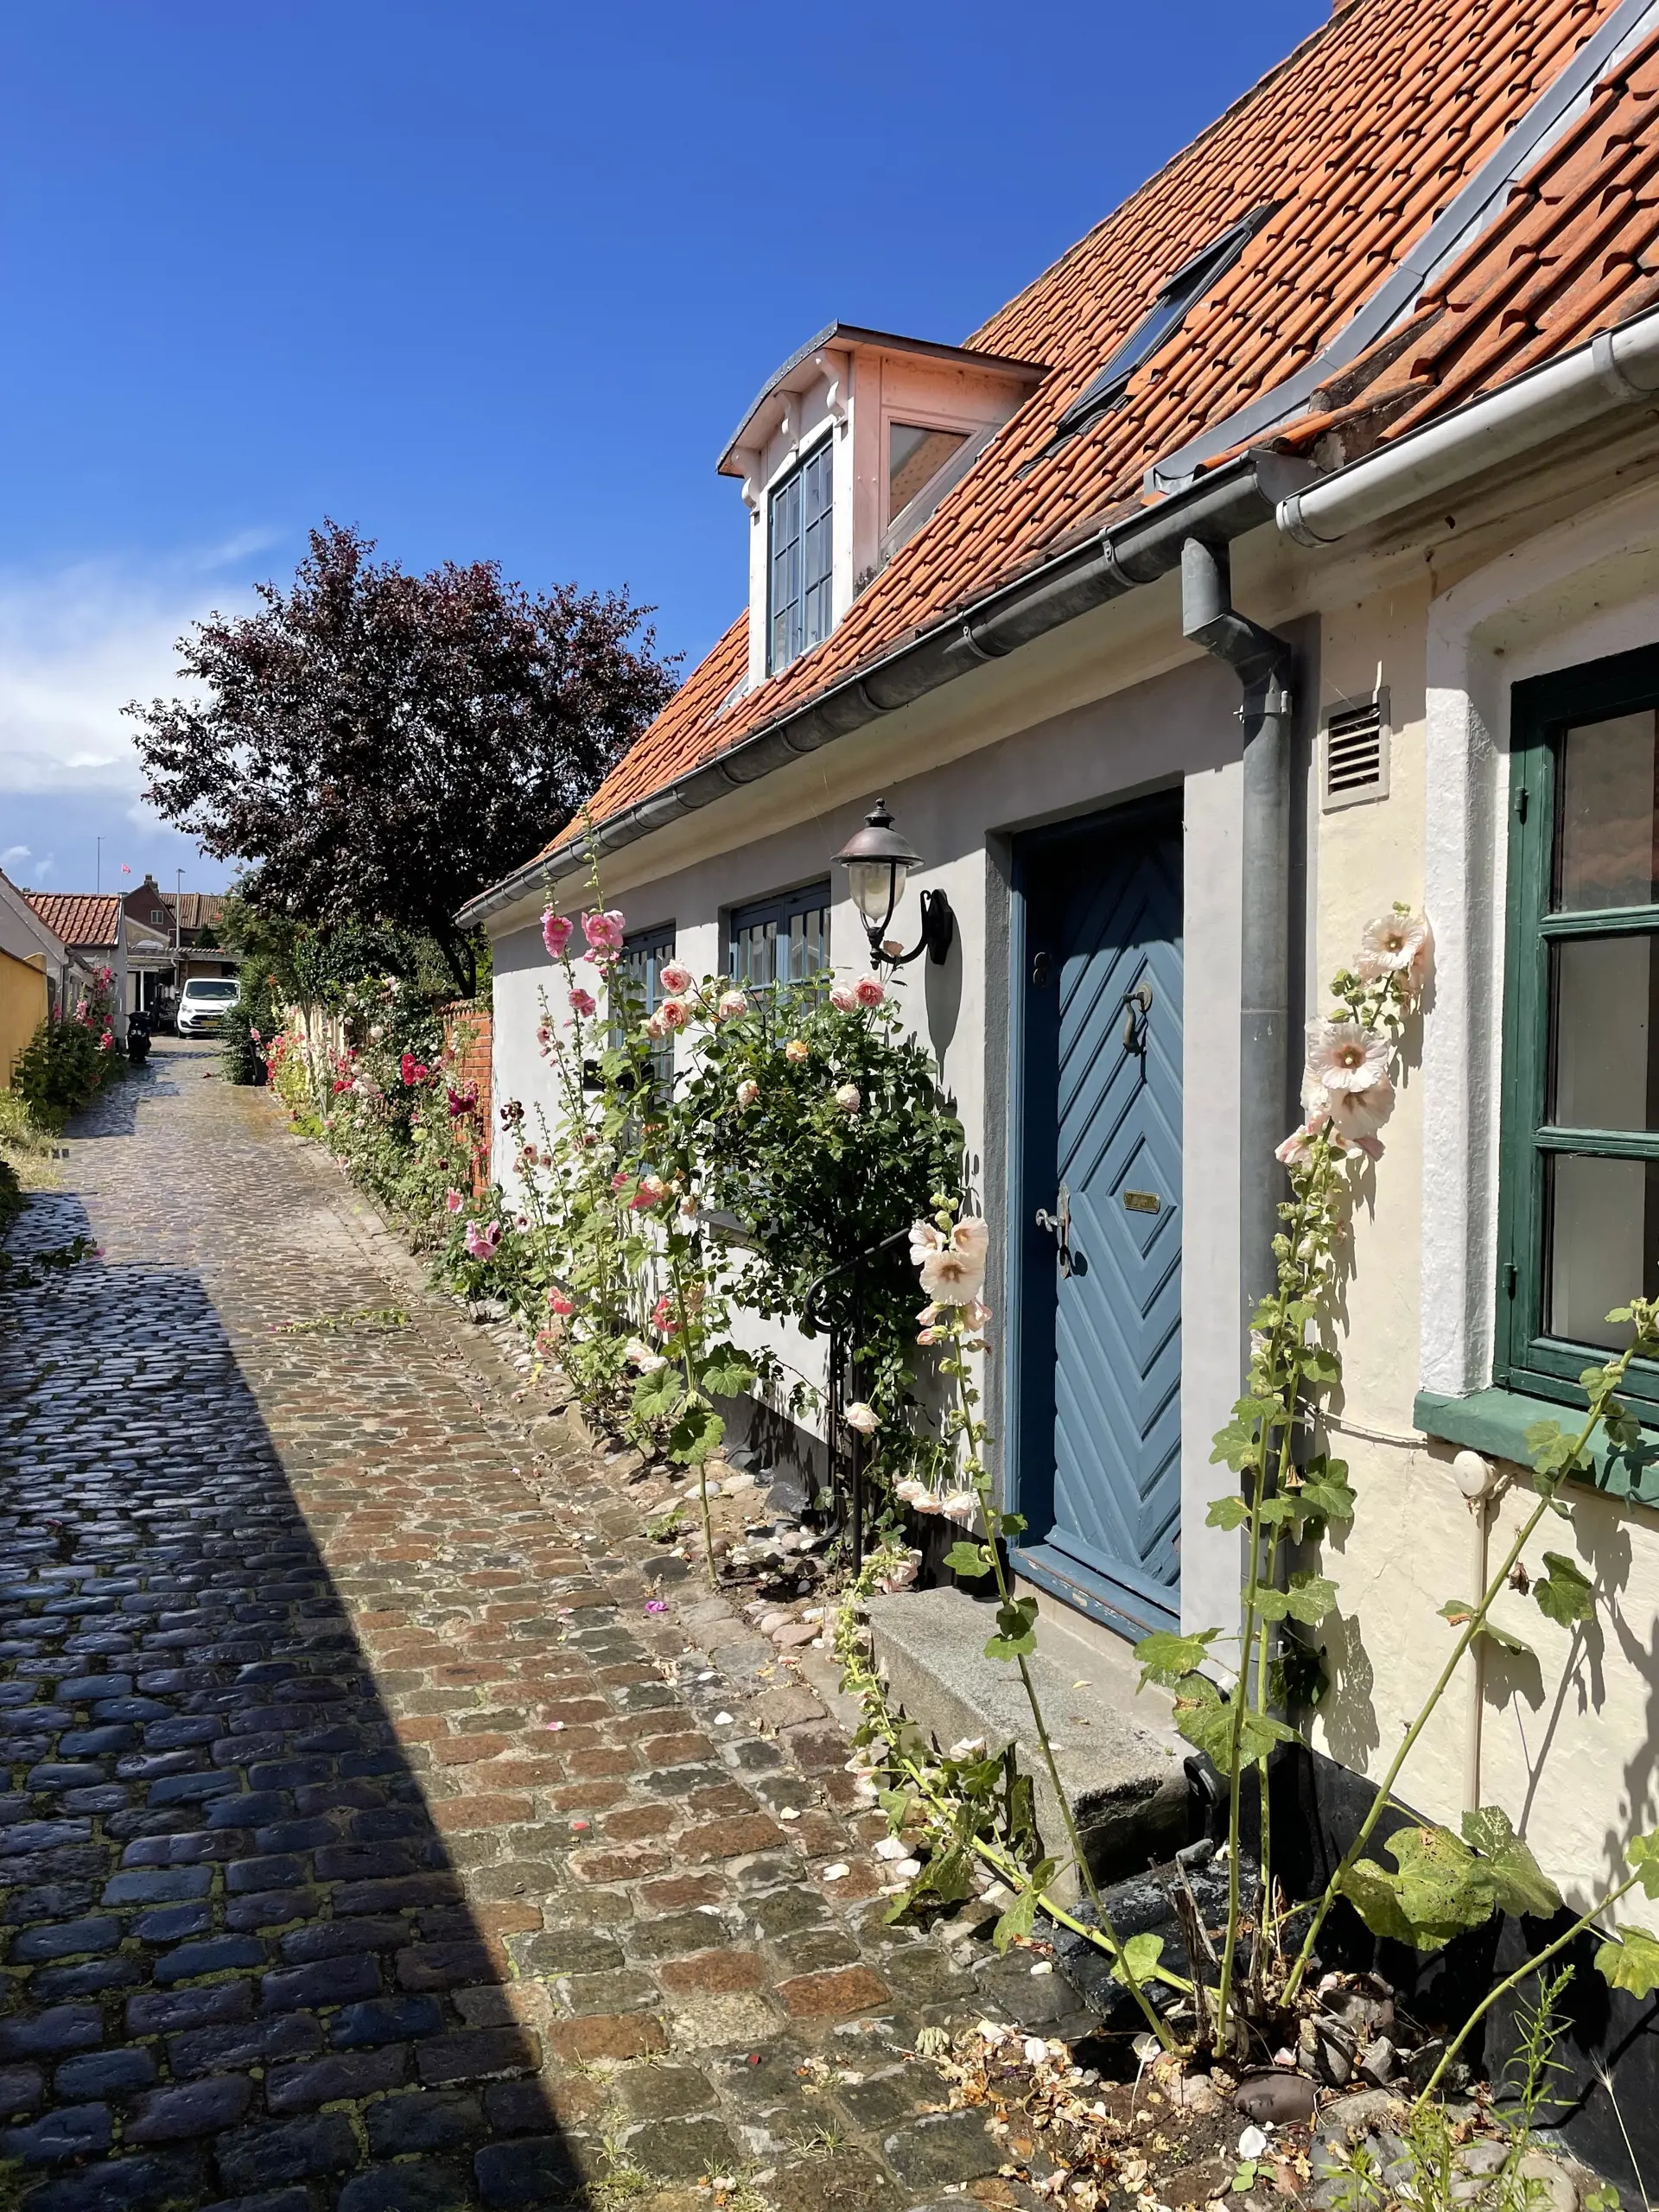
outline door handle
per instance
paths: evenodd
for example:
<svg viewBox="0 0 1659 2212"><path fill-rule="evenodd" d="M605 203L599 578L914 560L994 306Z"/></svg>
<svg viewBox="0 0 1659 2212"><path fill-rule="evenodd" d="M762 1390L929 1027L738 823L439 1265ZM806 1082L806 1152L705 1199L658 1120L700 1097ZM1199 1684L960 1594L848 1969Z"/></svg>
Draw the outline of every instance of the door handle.
<svg viewBox="0 0 1659 2212"><path fill-rule="evenodd" d="M1122 1036L1122 1049L1143 1056L1146 1049L1145 1024L1153 1002L1153 992L1150 984L1144 982L1125 993L1122 1002L1126 1013Z"/></svg>
<svg viewBox="0 0 1659 2212"><path fill-rule="evenodd" d="M1063 1182L1058 1188L1055 1211L1052 1214L1046 1209L1039 1209L1034 1217L1038 1227L1053 1235L1057 1242L1058 1269L1062 1278L1070 1278L1073 1271L1069 1238L1070 1224L1069 1187Z"/></svg>

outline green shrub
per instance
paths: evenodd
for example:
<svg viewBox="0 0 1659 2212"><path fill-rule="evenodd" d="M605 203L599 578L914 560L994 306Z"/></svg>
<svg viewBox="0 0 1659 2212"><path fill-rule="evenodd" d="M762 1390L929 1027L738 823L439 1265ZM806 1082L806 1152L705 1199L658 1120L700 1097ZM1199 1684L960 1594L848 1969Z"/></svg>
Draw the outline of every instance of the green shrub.
<svg viewBox="0 0 1659 2212"><path fill-rule="evenodd" d="M94 1008L92 1020L43 1020L16 1065L11 1083L37 1128L55 1132L122 1071L122 1061L112 1043L106 1047L100 1040L110 1033L103 1026L102 1014Z"/></svg>

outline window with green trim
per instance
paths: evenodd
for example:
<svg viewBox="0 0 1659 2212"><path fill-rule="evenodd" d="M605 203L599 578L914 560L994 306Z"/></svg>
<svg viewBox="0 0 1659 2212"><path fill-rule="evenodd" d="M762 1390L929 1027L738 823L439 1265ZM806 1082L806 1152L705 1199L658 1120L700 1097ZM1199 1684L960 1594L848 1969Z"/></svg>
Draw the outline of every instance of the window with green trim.
<svg viewBox="0 0 1659 2212"><path fill-rule="evenodd" d="M1548 1395L1573 1398L1577 1375L1591 1358L1630 1339L1605 1314L1636 1294L1659 1294L1659 649L1651 647L1516 685L1513 695L1509 922L1504 1027L1497 1382ZM1631 1371L1631 1396L1659 1413L1659 1368Z"/></svg>

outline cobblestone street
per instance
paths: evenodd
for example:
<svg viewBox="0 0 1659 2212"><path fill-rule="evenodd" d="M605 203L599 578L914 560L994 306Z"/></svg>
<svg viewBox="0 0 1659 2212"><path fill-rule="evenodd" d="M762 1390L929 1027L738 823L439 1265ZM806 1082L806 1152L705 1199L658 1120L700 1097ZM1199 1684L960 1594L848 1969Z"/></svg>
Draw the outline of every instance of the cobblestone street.
<svg viewBox="0 0 1659 2212"><path fill-rule="evenodd" d="M855 1807L845 1739L815 1693L694 1576L664 1585L667 1611L646 1611L665 1560L639 1533L623 1476L531 1398L485 1337L437 1297L323 1156L287 1135L264 1094L226 1086L213 1049L162 1039L149 1067L74 1127L61 1190L35 1198L11 1241L17 1255L92 1235L99 1256L0 1297L0 1547L5 1993L0 2034L1 2149L27 2212L218 2206L221 2212L423 2212L581 2201L661 2207L738 2206L902 2208L1006 2196L990 2139L912 2053L918 2030L978 2007L975 1978L944 1940L886 1928L870 1845L885 1824ZM340 1320L398 1307L406 1325Z"/></svg>

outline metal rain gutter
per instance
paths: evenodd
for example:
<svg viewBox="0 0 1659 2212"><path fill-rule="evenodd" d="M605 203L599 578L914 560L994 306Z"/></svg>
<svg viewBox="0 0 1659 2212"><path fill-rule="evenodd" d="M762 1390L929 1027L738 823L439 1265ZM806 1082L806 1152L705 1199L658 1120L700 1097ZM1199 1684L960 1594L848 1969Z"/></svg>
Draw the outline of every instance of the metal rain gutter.
<svg viewBox="0 0 1659 2212"><path fill-rule="evenodd" d="M1653 309L1602 332L1587 344L1531 371L1282 499L1276 515L1280 530L1300 543L1314 549L1336 543L1351 532L1579 429L1606 415L1659 404L1659 309Z"/></svg>
<svg viewBox="0 0 1659 2212"><path fill-rule="evenodd" d="M1104 604L1181 567L1183 544L1194 537L1224 544L1272 519L1284 503L1318 474L1312 464L1265 449L1253 449L1202 475L1187 489L1110 527L982 598L658 790L521 868L462 908L457 918L464 927L477 927L544 884L550 887L599 855L617 851L927 695L985 662L999 658Z"/></svg>

